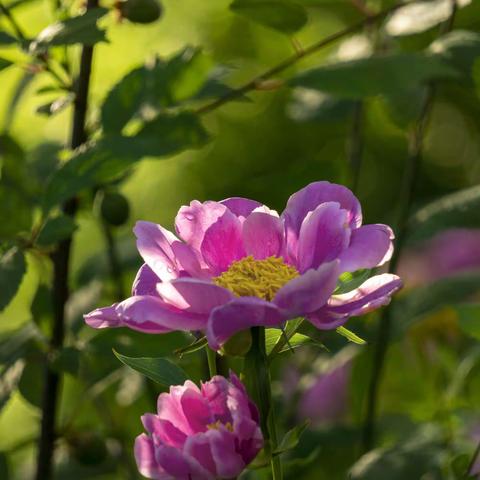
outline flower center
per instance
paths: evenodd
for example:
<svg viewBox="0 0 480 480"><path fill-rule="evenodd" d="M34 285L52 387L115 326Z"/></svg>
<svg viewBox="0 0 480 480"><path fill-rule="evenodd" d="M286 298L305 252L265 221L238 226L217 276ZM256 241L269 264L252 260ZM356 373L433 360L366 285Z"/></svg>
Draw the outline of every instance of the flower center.
<svg viewBox="0 0 480 480"><path fill-rule="evenodd" d="M254 296L268 301L272 300L278 290L291 280L299 276L298 271L293 267L286 264L282 258L273 256L262 260L255 260L251 255L238 261L233 262L227 270L213 280L216 285L226 288L238 296Z"/></svg>
<svg viewBox="0 0 480 480"><path fill-rule="evenodd" d="M218 420L215 422L207 425L207 429L209 430L213 429L215 430L219 430L222 425L228 430L228 431L233 432L233 427L231 423L229 422L228 422L224 424L219 420Z"/></svg>

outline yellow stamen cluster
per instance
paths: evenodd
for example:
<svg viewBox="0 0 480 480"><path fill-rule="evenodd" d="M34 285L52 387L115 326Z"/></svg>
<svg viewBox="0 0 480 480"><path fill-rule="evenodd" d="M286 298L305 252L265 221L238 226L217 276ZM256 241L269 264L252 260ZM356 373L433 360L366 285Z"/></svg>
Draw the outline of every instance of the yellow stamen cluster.
<svg viewBox="0 0 480 480"><path fill-rule="evenodd" d="M238 261L233 262L227 270L217 277L213 279L214 283L228 289L238 296L254 296L268 301L272 300L278 290L289 281L299 276L298 271L293 267L286 264L282 258L272 256L262 260L255 260L251 255Z"/></svg>
<svg viewBox="0 0 480 480"><path fill-rule="evenodd" d="M215 422L207 425L207 429L211 430L212 429L218 430L220 427L221 426L223 425L228 431L233 432L233 427L231 423L229 422L222 424L220 420L218 420Z"/></svg>

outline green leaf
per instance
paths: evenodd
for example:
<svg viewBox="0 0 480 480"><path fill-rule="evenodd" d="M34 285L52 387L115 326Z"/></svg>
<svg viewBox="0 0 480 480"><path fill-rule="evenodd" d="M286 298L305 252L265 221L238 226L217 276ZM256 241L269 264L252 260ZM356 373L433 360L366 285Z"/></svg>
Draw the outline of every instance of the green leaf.
<svg viewBox="0 0 480 480"><path fill-rule="evenodd" d="M72 218L66 215L62 215L49 219L42 228L35 243L40 246L49 246L68 238L78 228Z"/></svg>
<svg viewBox="0 0 480 480"><path fill-rule="evenodd" d="M370 277L371 273L371 269L363 269L352 273L350 272L345 272L339 277L337 286L334 293L335 295L347 293L357 288L362 284Z"/></svg>
<svg viewBox="0 0 480 480"><path fill-rule="evenodd" d="M26 270L26 264L23 252L16 247L12 247L0 256L0 311L2 311L10 302L13 299L19 288Z"/></svg>
<svg viewBox="0 0 480 480"><path fill-rule="evenodd" d="M230 7L235 12L245 16L254 21L264 26L269 27L287 34L291 34L299 30L306 24L308 17L305 9L300 5L288 0L234 0Z"/></svg>
<svg viewBox="0 0 480 480"><path fill-rule="evenodd" d="M342 97L359 99L380 94L389 95L396 94L400 91L408 90L434 79L445 78L453 78L458 76L458 72L438 57L421 53L393 53L391 54L359 59L329 65L304 72L296 76L289 82L292 86L310 88Z"/></svg>
<svg viewBox="0 0 480 480"><path fill-rule="evenodd" d="M77 376L80 368L81 352L77 348L71 347L65 347L56 353L51 360L51 364L52 368L58 372L65 372L70 374L73 376Z"/></svg>
<svg viewBox="0 0 480 480"><path fill-rule="evenodd" d="M83 15L71 18L64 21L55 23L43 29L30 46L31 53L37 53L43 51L51 46L64 45L70 45L80 43L86 45L93 45L98 42L106 40L104 30L100 30L97 26L97 21L107 13L109 9L103 8L90 9Z"/></svg>
<svg viewBox="0 0 480 480"><path fill-rule="evenodd" d="M155 63L134 69L119 81L108 94L102 108L102 124L105 132L120 133L127 123L136 116L141 116L142 110L146 107L156 109L174 106L196 96L207 84L212 73L213 63L207 56L203 55L199 48L187 47L166 61L157 58Z"/></svg>
<svg viewBox="0 0 480 480"><path fill-rule="evenodd" d="M452 228L476 228L480 227L480 221L478 213L480 210L480 186L476 186L471 188L465 189L443 197L427 205L416 212L409 221L408 228L408 242L412 243L419 241L424 240L445 229Z"/></svg>
<svg viewBox="0 0 480 480"><path fill-rule="evenodd" d="M480 58L476 59L472 68L472 74L478 98L479 96L480 98Z"/></svg>
<svg viewBox="0 0 480 480"><path fill-rule="evenodd" d="M44 194L43 203L44 212L48 212L51 208L72 197L82 190L98 184L107 183L116 179L123 174L144 156L161 157L171 156L187 149L201 147L209 140L209 136L196 115L186 112L181 112L176 114L162 114L144 125L135 136L108 135L101 139L95 144L79 149L71 159L54 172L48 183Z"/></svg>
<svg viewBox="0 0 480 480"><path fill-rule="evenodd" d="M348 341L359 345L363 345L367 342L361 338L353 332L342 326L337 328L336 327L336 332L347 339Z"/></svg>
<svg viewBox="0 0 480 480"><path fill-rule="evenodd" d="M480 340L480 304L466 304L456 305L455 308L456 311L459 316L459 325L462 331L468 335L476 339L476 340Z"/></svg>
<svg viewBox="0 0 480 480"><path fill-rule="evenodd" d="M21 360L10 362L8 364L2 367L0 375L0 412L7 403L17 386L22 374L24 366L24 362ZM0 465L0 476L2 470ZM5 477L1 476L2 480Z"/></svg>
<svg viewBox="0 0 480 480"><path fill-rule="evenodd" d="M176 350L175 351L174 353L180 356L180 358L184 355L193 353L203 349L208 345L208 342L205 336L203 336L189 345Z"/></svg>
<svg viewBox="0 0 480 480"><path fill-rule="evenodd" d="M408 4L397 10L390 16L384 28L388 34L394 36L403 36L415 34L423 32L432 28L447 20L451 14L451 6L450 2L443 0L436 0L432 1L414 2L408 6ZM461 2L457 2L457 8L464 7L467 3Z"/></svg>
<svg viewBox="0 0 480 480"><path fill-rule="evenodd" d="M10 479L10 475L7 456L4 452L0 452L0 477L4 480L8 480Z"/></svg>
<svg viewBox="0 0 480 480"><path fill-rule="evenodd" d="M50 116L54 115L60 112L70 105L74 100L74 96L70 94L69 95L63 96L56 99L55 100L39 106L36 110L36 112L43 115Z"/></svg>
<svg viewBox="0 0 480 480"><path fill-rule="evenodd" d="M435 40L430 46L429 50L443 60L444 62L449 64L461 71L470 78L472 72L472 67L477 57L480 56L480 34L476 32L461 30L455 30Z"/></svg>
<svg viewBox="0 0 480 480"><path fill-rule="evenodd" d="M480 280L480 271L473 271L442 279L425 286L419 287L410 291L397 299L393 305L394 324L399 331L403 331L419 318L446 305L454 305L464 301L479 290Z"/></svg>
<svg viewBox="0 0 480 480"><path fill-rule="evenodd" d="M45 358L41 355L39 351L36 351L29 355L27 362L24 368L18 385L18 389L20 393L30 404L39 408L42 406L42 401L44 382L45 362Z"/></svg>
<svg viewBox="0 0 480 480"><path fill-rule="evenodd" d="M0 45L10 45L16 43L17 43L17 39L11 35L5 32L1 31L0 32Z"/></svg>
<svg viewBox="0 0 480 480"><path fill-rule="evenodd" d="M279 330L272 329L273 332L277 334L276 341L274 344L270 346L270 342L274 342L274 337L272 333L266 332L266 347L268 355L272 357L281 351L287 344L290 338L294 335L301 325L303 321L303 318L297 318L292 320L288 321L283 331Z"/></svg>
<svg viewBox="0 0 480 480"><path fill-rule="evenodd" d="M273 453L273 455L278 455L295 448L299 444L300 438L303 433L309 425L309 420L305 420L302 424L296 426L287 432L281 441L277 448Z"/></svg>
<svg viewBox="0 0 480 480"><path fill-rule="evenodd" d="M279 329L275 329L266 329L266 349L267 355L271 354L276 345L279 345L279 346L275 351L273 355L283 353L310 343L310 344L315 343L311 338L303 334L298 333L294 333L293 335L288 337L288 343L285 337L286 334ZM285 344L280 345L283 338Z"/></svg>
<svg viewBox="0 0 480 480"><path fill-rule="evenodd" d="M13 65L13 61L12 63L11 61L0 57L0 71L1 71L5 69L12 65Z"/></svg>
<svg viewBox="0 0 480 480"><path fill-rule="evenodd" d="M146 376L152 380L165 386L178 385L182 385L188 378L185 372L179 367L166 358L135 358L124 356L114 350L113 351L116 357L123 363L133 369Z"/></svg>

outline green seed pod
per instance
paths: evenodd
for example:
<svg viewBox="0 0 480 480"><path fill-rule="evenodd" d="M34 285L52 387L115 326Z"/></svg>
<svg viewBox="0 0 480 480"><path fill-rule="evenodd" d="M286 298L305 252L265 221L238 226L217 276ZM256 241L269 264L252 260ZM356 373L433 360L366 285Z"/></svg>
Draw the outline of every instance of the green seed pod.
<svg viewBox="0 0 480 480"><path fill-rule="evenodd" d="M163 10L161 4L156 0L125 0L118 3L118 8L122 17L134 23L145 24L152 23L160 18Z"/></svg>
<svg viewBox="0 0 480 480"><path fill-rule="evenodd" d="M101 216L105 222L113 226L122 226L128 219L130 210L128 201L122 194L114 192L103 192L100 203L100 212Z"/></svg>
<svg viewBox="0 0 480 480"><path fill-rule="evenodd" d="M222 353L228 356L245 356L251 348L252 338L250 330L246 329L237 333L230 338L223 346L221 352Z"/></svg>

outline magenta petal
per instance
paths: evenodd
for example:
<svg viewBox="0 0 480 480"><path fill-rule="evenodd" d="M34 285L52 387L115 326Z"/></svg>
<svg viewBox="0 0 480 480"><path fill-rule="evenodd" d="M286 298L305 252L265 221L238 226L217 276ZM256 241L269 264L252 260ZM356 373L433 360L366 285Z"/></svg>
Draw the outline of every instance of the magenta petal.
<svg viewBox="0 0 480 480"><path fill-rule="evenodd" d="M167 480L171 478L157 463L155 456L155 452L153 442L151 438L144 434L140 434L135 440L134 453L135 458L139 472L144 476L151 479L162 480Z"/></svg>
<svg viewBox="0 0 480 480"><path fill-rule="evenodd" d="M205 232L213 223L227 211L227 207L217 202L209 201L202 203L195 200L188 206L182 206L177 215L175 221L176 230L179 236L186 242L198 251L202 243Z"/></svg>
<svg viewBox="0 0 480 480"><path fill-rule="evenodd" d="M145 428L148 432L156 437L156 439L168 445L176 447L182 447L184 444L187 437L186 434L174 426L170 421L160 418L156 415L148 413L140 417Z"/></svg>
<svg viewBox="0 0 480 480"><path fill-rule="evenodd" d="M229 338L236 333L254 326L260 326L271 327L280 326L285 319L278 308L274 304L255 297L240 297L225 305L216 308L212 312L208 321L206 334L210 347L217 350Z"/></svg>
<svg viewBox="0 0 480 480"><path fill-rule="evenodd" d="M314 326L320 330L333 330L346 323L349 317L349 314L342 314L333 312L328 309L328 307L323 307L316 312L308 314L307 318Z"/></svg>
<svg viewBox="0 0 480 480"><path fill-rule="evenodd" d="M393 245L392 241L394 237L393 231L386 225L376 224L366 225L352 231L349 247L340 255L341 265L341 272L347 271L352 272L361 269L373 268L382 265L390 259L393 252Z"/></svg>
<svg viewBox="0 0 480 480"><path fill-rule="evenodd" d="M212 454L209 440L206 435L201 434L197 434L189 437L188 438L184 448L185 453L190 456L194 458L207 470L213 475L213 477L217 478L216 465L213 458Z"/></svg>
<svg viewBox="0 0 480 480"><path fill-rule="evenodd" d="M189 389L183 393L180 401L184 415L191 429L194 433L206 431L206 426L214 422L214 420L208 404L200 392Z"/></svg>
<svg viewBox="0 0 480 480"><path fill-rule="evenodd" d="M328 202L336 202L340 204L340 207L348 212L347 221L352 228L359 227L362 222L362 218L361 207L359 201L349 189L341 185L335 184L325 181L313 182L292 195L289 199L282 215L286 222L288 229L297 234L307 213L316 209L320 204Z"/></svg>
<svg viewBox="0 0 480 480"><path fill-rule="evenodd" d="M134 228L134 232L137 238L137 247L141 255L145 262L162 281L166 281L178 277L178 270L173 251L171 245L174 241L178 241L174 234L165 229L159 225L150 222L138 221Z"/></svg>
<svg viewBox="0 0 480 480"><path fill-rule="evenodd" d="M199 280L192 278L180 278L170 282L160 283L157 286L157 291L164 300L178 308L188 312L209 315L211 310L232 300L234 296L229 290L204 280Z"/></svg>
<svg viewBox="0 0 480 480"><path fill-rule="evenodd" d="M116 307L116 311L122 322L122 324L130 328L147 333L163 333L175 330L200 330L206 327L206 316L189 313L169 305L159 298L150 296L135 296L127 299L120 303Z"/></svg>
<svg viewBox="0 0 480 480"><path fill-rule="evenodd" d="M143 264L138 271L133 283L132 288L132 296L141 295L146 295L157 296L156 286L160 279L147 264Z"/></svg>
<svg viewBox="0 0 480 480"><path fill-rule="evenodd" d="M243 239L246 253L259 260L267 258L271 256L281 256L282 251L284 234L283 229L283 225L280 219L276 216L261 212L253 212L248 216L243 224Z"/></svg>
<svg viewBox="0 0 480 480"><path fill-rule="evenodd" d="M218 478L235 478L242 472L245 467L245 463L240 454L236 452L234 435L225 429L212 429L205 434L209 439L212 453L214 461L215 461Z"/></svg>
<svg viewBox="0 0 480 480"><path fill-rule="evenodd" d="M201 252L204 260L211 270L214 275L217 275L228 269L231 263L244 257L245 253L242 236L242 230L240 220L228 210L214 222L206 231L201 246Z"/></svg>
<svg viewBox="0 0 480 480"><path fill-rule="evenodd" d="M262 204L258 202L253 200L240 197L232 197L221 201L220 203L224 205L233 213L238 217L246 218L257 208L262 207Z"/></svg>
<svg viewBox="0 0 480 480"><path fill-rule="evenodd" d="M331 261L338 257L347 246L350 239L350 229L347 222L347 211L341 209L338 203L330 202L321 204L312 212L307 215L301 226L298 243L298 252L297 265L298 269L301 273L311 268L318 268L322 263Z"/></svg>
<svg viewBox="0 0 480 480"><path fill-rule="evenodd" d="M155 455L157 462L173 479L184 480L196 479L197 480L209 480L213 477L192 457L186 455L181 451L173 447L163 445L156 448Z"/></svg>
<svg viewBox="0 0 480 480"><path fill-rule="evenodd" d="M312 269L298 277L290 281L280 289L274 297L273 301L284 313L287 318L292 318L303 315L317 310L325 304L335 289L339 273L339 262L336 260L324 264L316 270Z"/></svg>
<svg viewBox="0 0 480 480"><path fill-rule="evenodd" d="M113 327L113 328L122 326L122 322L120 318L117 313L116 308L118 304L113 304L112 306L106 307L98 308L89 313L84 315L84 320L89 326L93 328L100 329L109 327Z"/></svg>

